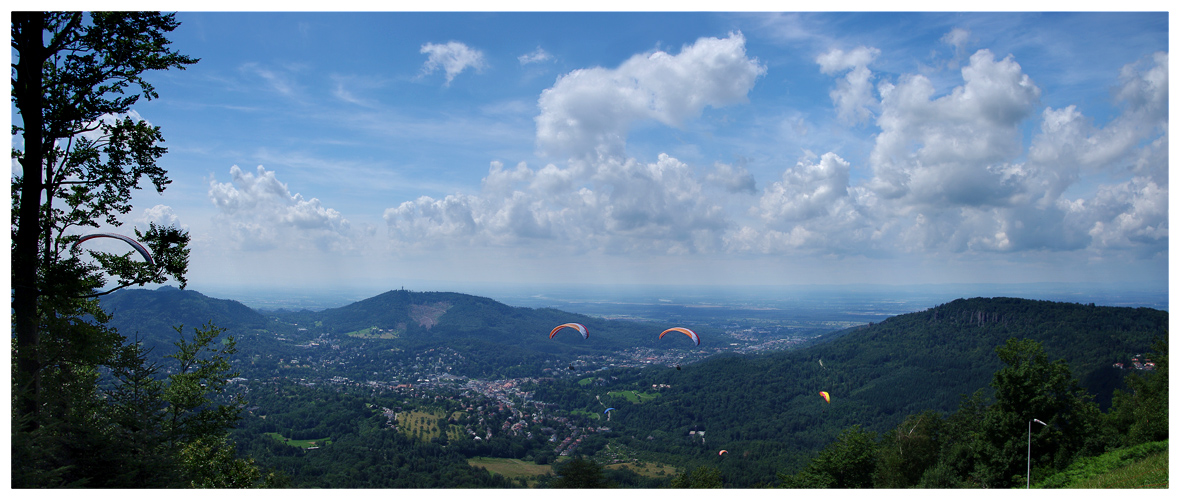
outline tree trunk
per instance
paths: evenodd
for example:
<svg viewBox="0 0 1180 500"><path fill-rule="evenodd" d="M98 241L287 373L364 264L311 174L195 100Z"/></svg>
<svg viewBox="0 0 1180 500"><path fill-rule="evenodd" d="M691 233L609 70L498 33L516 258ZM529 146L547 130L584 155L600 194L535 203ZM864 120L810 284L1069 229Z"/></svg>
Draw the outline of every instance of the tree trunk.
<svg viewBox="0 0 1180 500"><path fill-rule="evenodd" d="M42 103L42 68L47 56L43 38L46 18L44 12L12 12L13 44L18 54L13 92L14 99L23 121L24 154L21 160L22 170L22 184L17 225L12 256L13 320L17 343L17 365L19 398L18 411L23 414L36 414L41 395L37 301L39 292L37 285L38 243L41 235L40 208L42 185L42 166L44 155ZM29 424L34 430L39 424L35 417Z"/></svg>

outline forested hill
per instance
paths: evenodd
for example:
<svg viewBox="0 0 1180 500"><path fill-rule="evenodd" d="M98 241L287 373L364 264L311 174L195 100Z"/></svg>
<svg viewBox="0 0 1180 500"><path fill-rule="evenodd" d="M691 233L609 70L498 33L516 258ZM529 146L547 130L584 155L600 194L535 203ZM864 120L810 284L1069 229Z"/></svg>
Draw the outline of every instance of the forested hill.
<svg viewBox="0 0 1180 500"><path fill-rule="evenodd" d="M350 354L350 372L335 375L346 376L383 371L412 353L444 348L463 354L463 360L451 364L454 374L475 377L538 376L544 367L577 366L581 371L598 368L590 358L600 359L635 348L686 352L687 339L658 339L659 331L675 325L604 319L547 308L512 307L489 298L449 292L417 292L394 290L338 308L315 311L279 311L263 315L235 301L211 298L194 291L163 287L156 290L124 290L102 298L102 307L114 315L111 324L130 339L138 335L159 357L174 350L172 344L178 337L172 327L183 324L191 336L191 328L211 322L238 340L239 359L255 359L242 367L244 377L273 376L276 361L316 353L300 349L310 342L329 343ZM697 359L719 351L724 332L712 327L693 325L697 332L708 339L707 345L690 353ZM572 330L562 330L553 340L547 337L552 328L567 322L583 323L591 333L588 341Z"/></svg>
<svg viewBox="0 0 1180 500"><path fill-rule="evenodd" d="M102 297L101 306L112 318L109 324L129 339L139 338L148 347L154 347L157 353L173 352L173 344L178 338L173 327L184 325L186 335L191 335L192 328L201 327L210 322L233 333L237 333L264 327L267 321L264 316L237 301L212 298L191 290L181 290L168 285L155 290L137 289L124 289Z"/></svg>
<svg viewBox="0 0 1180 500"><path fill-rule="evenodd" d="M1122 376L1112 364L1119 362L1129 365L1132 358L1148 350L1153 339L1166 337L1168 312L1146 308L1109 307L1013 298L974 298L957 300L925 311L898 316L876 324L860 328L856 335L816 350L814 354L825 358L825 363L872 363L890 367L894 378L903 379L906 371L914 370L941 386L984 373L990 375L1000 365L993 349L1009 338L1028 338L1040 342L1052 359L1064 359L1069 363L1075 375L1104 408L1109 403L1110 393ZM899 397L886 395L897 391L887 378L861 390L878 391L886 407L900 404ZM890 344L904 346L905 351L889 348Z"/></svg>
<svg viewBox="0 0 1180 500"><path fill-rule="evenodd" d="M1149 351L1153 339L1167 336L1167 312L1143 308L1118 308L1006 298L957 300L928 310L894 317L880 323L854 328L832 341L801 350L782 351L754 357L724 356L685 366L680 370L665 369L637 374L639 384L669 384L658 399L638 405L615 397L606 403L617 408L617 426L627 426L626 432L645 433L680 437L692 430L707 430L710 445L697 451L704 457L720 448L754 449L763 456L785 457L797 452L812 452L830 443L842 429L855 425L881 432L896 426L908 415L928 410L955 411L963 396L987 387L1001 364L994 350L1011 337L1040 341L1051 360L1066 359L1078 379L1108 400L1111 388L1120 383L1123 372L1110 366ZM537 399L555 398L564 407L596 407L594 396L613 390L609 382L599 391L571 399L572 386L538 390ZM822 390L831 394L830 405L817 394ZM652 449L668 445L652 442Z"/></svg>
<svg viewBox="0 0 1180 500"><path fill-rule="evenodd" d="M417 292L394 290L342 307L315 312L306 311L281 315L282 320L296 322L330 335L337 336L367 332L365 336L376 337L383 334L396 340L395 345L408 344L477 343L504 349L520 348L545 353L583 353L612 351L640 346L667 348L668 342L660 343L657 337L662 327L676 326L608 320L547 308L512 307L489 298L450 292ZM583 323L590 332L590 340L585 340L572 330L560 332L553 340L547 339L550 329L567 322ZM701 328L702 334L713 334L713 328Z"/></svg>

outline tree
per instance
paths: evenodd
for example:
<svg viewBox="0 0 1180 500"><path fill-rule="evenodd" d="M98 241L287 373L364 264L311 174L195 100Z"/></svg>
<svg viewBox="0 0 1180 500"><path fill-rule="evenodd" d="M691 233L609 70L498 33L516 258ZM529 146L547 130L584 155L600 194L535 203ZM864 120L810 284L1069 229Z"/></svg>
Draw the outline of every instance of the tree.
<svg viewBox="0 0 1180 500"><path fill-rule="evenodd" d="M723 483L720 469L709 466L700 466L673 479L670 485L671 488L683 489L690 488L698 489L717 488L723 488Z"/></svg>
<svg viewBox="0 0 1180 500"><path fill-rule="evenodd" d="M932 410L926 410L920 414L908 416L905 421L883 437L877 468L874 474L874 486L880 488L905 488L917 485L927 471L938 463L940 447L945 427L945 423L939 414Z"/></svg>
<svg viewBox="0 0 1180 500"><path fill-rule="evenodd" d="M150 70L182 69L198 60L170 50L166 34L179 26L173 15L148 12L14 12L12 18L12 99L20 119L13 127L14 155L22 170L12 177L12 212L13 410L13 487L108 487L243 486L261 479L248 461L231 461L235 447L224 439L237 418L238 404L214 402L224 388L233 339L211 348L221 330L210 325L188 342L182 338L175 359L181 368L165 383L138 343L132 343L107 324L109 317L95 297L129 286L176 280L185 287L189 234L174 227L149 226L146 231L135 230L135 238L151 249L152 260L91 250L92 262L84 262L77 246L79 229L122 225L120 218L131 210L131 192L145 176L161 193L170 181L156 162L166 151L159 128L140 118L131 108L141 96L149 100L158 96L143 75ZM200 462L213 456L228 466L208 474L199 471ZM110 279L116 286L103 291Z"/></svg>
<svg viewBox="0 0 1180 500"><path fill-rule="evenodd" d="M143 78L144 71L183 68L198 61L170 50L165 34L179 26L172 15L148 13L13 12L12 19L12 46L15 57L12 76L12 99L21 120L12 131L22 139L12 153L22 169L12 180L12 306L15 337L13 391L18 403L16 409L28 431L46 424L44 380L53 370L68 378L84 378L85 367L109 363L114 353L109 332L92 336L77 319L97 308L92 291L105 285L104 273L119 282L117 288L146 283L163 283L169 276L185 284L188 234L175 228L151 226L147 232L136 236L151 249L156 265L131 260L128 255L96 254L97 264L83 264L70 244L78 238L68 232L74 228L120 225L119 216L129 212L131 192L145 175L160 192L170 182L156 162L166 151L159 128L128 114L139 97L157 98L154 88ZM138 94L125 95L130 86L139 88ZM69 350L54 350L68 344Z"/></svg>
<svg viewBox="0 0 1180 500"><path fill-rule="evenodd" d="M808 465L805 469L793 475L780 474L780 485L786 488L869 488L873 487L872 478L877 459L876 433L862 430L859 425L846 429L814 459Z"/></svg>
<svg viewBox="0 0 1180 500"><path fill-rule="evenodd" d="M1134 373L1127 376L1126 382L1131 392L1117 391L1114 396L1114 403L1108 417L1117 434L1122 437L1120 445L1131 446L1142 443L1165 440L1169 438L1168 401L1168 348L1166 339L1157 339L1152 348L1153 352L1143 356L1154 363L1154 369L1144 374Z"/></svg>
<svg viewBox="0 0 1180 500"><path fill-rule="evenodd" d="M1051 362L1040 343L1027 339L1011 338L994 350L1004 365L992 376L993 402L988 405L980 391L964 401L957 412L948 417L938 465L927 470L919 484L933 487L962 486L992 488L1002 488L1024 483L1031 452L1032 475L1040 477L1049 472L1062 469L1078 457L1101 453L1111 440L1097 406L1074 377L1064 359ZM1031 419L1042 420L1046 425L1034 425L1030 428Z"/></svg>
<svg viewBox="0 0 1180 500"><path fill-rule="evenodd" d="M607 488L612 486L606 478L603 471L603 467L597 463L582 456L578 456L555 467L556 472L559 477L550 483L551 488L569 488L576 489L599 488Z"/></svg>

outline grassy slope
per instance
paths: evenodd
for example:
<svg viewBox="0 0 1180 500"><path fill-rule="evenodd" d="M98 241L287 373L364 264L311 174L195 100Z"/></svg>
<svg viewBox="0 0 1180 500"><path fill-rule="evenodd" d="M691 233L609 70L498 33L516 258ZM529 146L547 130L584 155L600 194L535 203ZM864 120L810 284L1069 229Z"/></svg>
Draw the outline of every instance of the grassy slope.
<svg viewBox="0 0 1180 500"><path fill-rule="evenodd" d="M1037 488L1168 488L1168 440L1142 444L1109 452L1100 456L1085 458L1077 461L1066 470L1037 483Z"/></svg>

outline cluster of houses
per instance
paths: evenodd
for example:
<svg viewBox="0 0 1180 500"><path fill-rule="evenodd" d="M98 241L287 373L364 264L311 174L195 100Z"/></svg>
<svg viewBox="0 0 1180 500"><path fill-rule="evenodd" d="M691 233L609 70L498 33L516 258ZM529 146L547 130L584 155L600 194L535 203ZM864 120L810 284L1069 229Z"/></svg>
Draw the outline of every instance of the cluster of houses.
<svg viewBox="0 0 1180 500"><path fill-rule="evenodd" d="M1154 370L1157 365L1149 359L1145 358L1141 361L1139 357L1134 357L1131 362L1131 369L1140 370L1148 370L1146 371ZM1126 369L1123 363L1114 363L1113 367L1120 369Z"/></svg>

